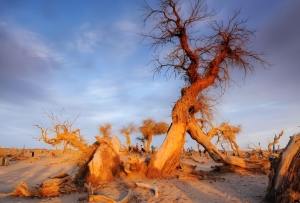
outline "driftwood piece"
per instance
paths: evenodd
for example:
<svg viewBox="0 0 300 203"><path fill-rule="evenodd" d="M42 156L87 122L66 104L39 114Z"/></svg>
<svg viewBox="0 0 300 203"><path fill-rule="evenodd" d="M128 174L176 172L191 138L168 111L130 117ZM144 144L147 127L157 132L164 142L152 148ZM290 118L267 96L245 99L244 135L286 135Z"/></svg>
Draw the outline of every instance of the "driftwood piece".
<svg viewBox="0 0 300 203"><path fill-rule="evenodd" d="M154 186L150 186L149 184L141 183L136 183L137 186L142 188L149 189L153 191L154 191L155 195L155 197L158 197L160 195L158 194L159 192L158 188Z"/></svg>
<svg viewBox="0 0 300 203"><path fill-rule="evenodd" d="M23 181L21 181L16 188L12 193L13 196L31 197L40 197L40 195L37 189L37 188L31 186L27 183Z"/></svg>
<svg viewBox="0 0 300 203"><path fill-rule="evenodd" d="M89 198L89 202L94 202L101 201L109 203L127 203L132 199L133 195L131 190L129 190L127 196L126 196L120 201L115 201L112 199L108 197L101 195L90 195Z"/></svg>
<svg viewBox="0 0 300 203"><path fill-rule="evenodd" d="M68 175L62 178L58 178L50 179L42 183L40 188L39 189L39 194L44 197L49 196L55 196L60 194L69 193L77 190L74 181L72 177Z"/></svg>

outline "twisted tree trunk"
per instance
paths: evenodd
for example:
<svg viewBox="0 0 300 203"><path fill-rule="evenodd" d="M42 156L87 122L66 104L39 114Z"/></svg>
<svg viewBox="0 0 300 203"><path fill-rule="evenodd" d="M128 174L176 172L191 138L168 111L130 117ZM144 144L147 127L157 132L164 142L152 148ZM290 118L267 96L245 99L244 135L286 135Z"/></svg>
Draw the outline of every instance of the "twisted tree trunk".
<svg viewBox="0 0 300 203"><path fill-rule="evenodd" d="M274 158L272 162L271 168L271 172L269 176L269 184L266 197L267 200L274 203L281 203L300 202L300 132L291 138L287 146L282 153L279 158Z"/></svg>

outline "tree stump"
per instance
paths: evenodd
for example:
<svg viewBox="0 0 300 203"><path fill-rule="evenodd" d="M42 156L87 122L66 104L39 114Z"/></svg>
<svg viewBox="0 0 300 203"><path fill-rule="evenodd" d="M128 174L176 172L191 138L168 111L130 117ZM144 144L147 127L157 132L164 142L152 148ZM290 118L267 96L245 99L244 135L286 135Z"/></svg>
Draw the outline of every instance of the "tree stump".
<svg viewBox="0 0 300 203"><path fill-rule="evenodd" d="M84 184L85 179L89 170L88 165L88 164L92 159L95 152L99 146L100 145L98 141L96 141L90 146L89 146L87 150L82 156L85 156L83 157L82 158L82 162L76 175L75 176L75 182L77 186L81 186L81 188Z"/></svg>
<svg viewBox="0 0 300 203"><path fill-rule="evenodd" d="M275 203L285 203L300 202L300 133L297 134L292 136L287 146L283 151L279 158L275 157L272 158L271 171L269 175L269 185L267 191L266 200Z"/></svg>
<svg viewBox="0 0 300 203"><path fill-rule="evenodd" d="M112 181L114 180L114 176L118 175L121 168L121 162L120 157L111 146L107 143L101 143L94 154L93 158L89 163L88 165L89 169L89 174L86 180L87 183L99 183L107 181Z"/></svg>

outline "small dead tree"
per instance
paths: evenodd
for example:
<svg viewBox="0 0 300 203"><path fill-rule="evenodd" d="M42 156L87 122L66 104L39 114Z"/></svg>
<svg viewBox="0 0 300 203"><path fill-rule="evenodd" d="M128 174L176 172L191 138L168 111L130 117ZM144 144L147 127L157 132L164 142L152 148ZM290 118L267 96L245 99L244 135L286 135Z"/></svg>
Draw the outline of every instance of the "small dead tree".
<svg viewBox="0 0 300 203"><path fill-rule="evenodd" d="M154 122L156 121L150 118L149 118L142 121L142 126L139 127L139 130L147 141L146 151L150 152L149 151L153 136L160 135L167 133L169 126L166 122Z"/></svg>
<svg viewBox="0 0 300 203"><path fill-rule="evenodd" d="M103 138L107 138L111 136L112 134L112 125L109 123L104 124L106 125L100 125L99 127L99 131L101 135L102 133Z"/></svg>
<svg viewBox="0 0 300 203"><path fill-rule="evenodd" d="M225 142L229 142L232 149L232 150L236 152L238 156L242 157L242 154L236 141L236 134L240 133L241 131L241 126L236 126L228 125L230 124L226 122L219 125L221 126L217 128L221 137Z"/></svg>
<svg viewBox="0 0 300 203"><path fill-rule="evenodd" d="M258 146L253 143L249 143L253 146L250 146L248 143L248 149L251 149L252 151L250 158L250 160L266 159L268 159L268 157L270 154L271 153L266 153L262 150L261 145L262 144L258 143Z"/></svg>
<svg viewBox="0 0 300 203"><path fill-rule="evenodd" d="M268 146L268 150L271 154L272 150L273 152L272 148L276 143L277 145L281 137L284 133L283 129L279 134L278 136L275 134L273 142L270 142L270 140Z"/></svg>
<svg viewBox="0 0 300 203"><path fill-rule="evenodd" d="M63 143L65 150L67 146L72 146L73 148L78 149L82 151L83 151L87 150L88 144L84 138L84 136L80 134L80 129L73 129L72 130L74 122L75 122L79 116L79 114L73 121L69 121L72 119L67 119L66 121L62 122L60 121L58 117L54 116L54 115L51 111L49 112L44 111L47 117L51 119L52 125L53 126L45 128L38 125L33 125L40 129L42 134L40 138L36 138L34 139L42 140L46 143L51 145L54 146L58 146ZM52 134L56 135L54 137L50 137L48 136Z"/></svg>
<svg viewBox="0 0 300 203"><path fill-rule="evenodd" d="M124 135L125 135L126 139L126 148L127 150L130 145L131 145L131 141L130 136L132 133L136 131L136 127L132 122L127 125L129 126L124 126L120 129L120 133Z"/></svg>

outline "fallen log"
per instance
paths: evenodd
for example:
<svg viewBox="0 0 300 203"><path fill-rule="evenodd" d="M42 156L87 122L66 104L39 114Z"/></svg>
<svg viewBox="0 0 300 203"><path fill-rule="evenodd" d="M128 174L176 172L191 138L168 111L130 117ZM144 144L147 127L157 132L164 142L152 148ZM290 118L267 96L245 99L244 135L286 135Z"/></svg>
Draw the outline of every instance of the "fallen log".
<svg viewBox="0 0 300 203"><path fill-rule="evenodd" d="M21 181L14 191L12 193L13 196L32 197L43 197L56 196L61 194L70 193L76 191L77 189L75 185L74 180L72 177L67 174L61 174L57 176L45 181L42 183L37 187L30 186L29 184L23 181Z"/></svg>

